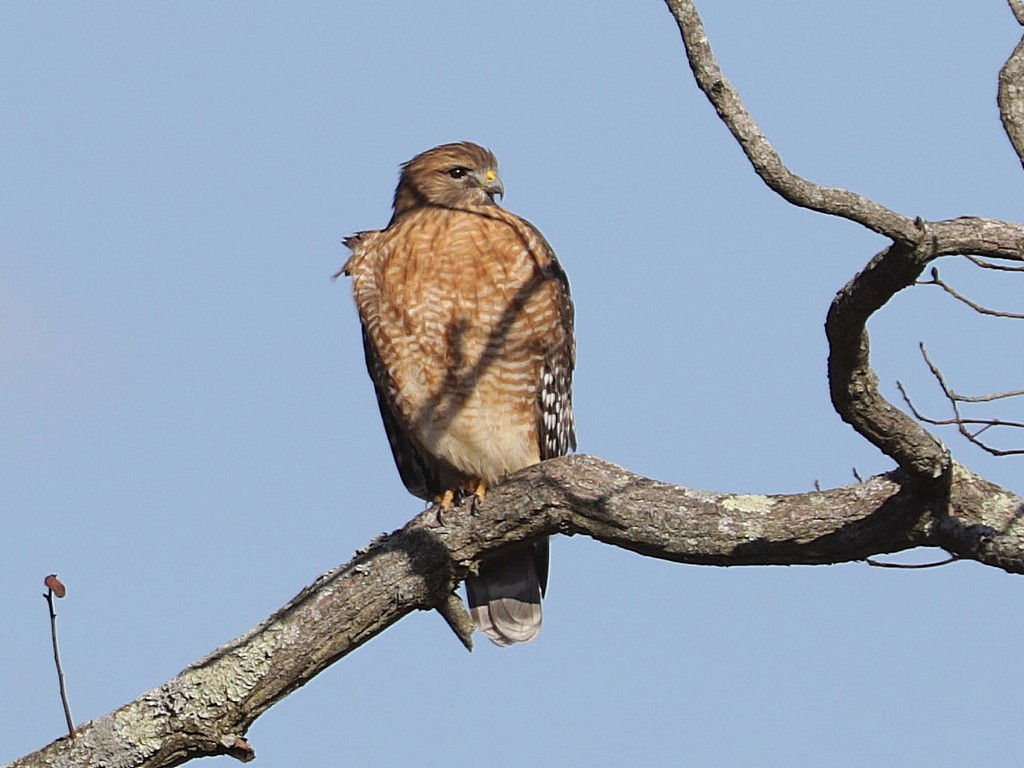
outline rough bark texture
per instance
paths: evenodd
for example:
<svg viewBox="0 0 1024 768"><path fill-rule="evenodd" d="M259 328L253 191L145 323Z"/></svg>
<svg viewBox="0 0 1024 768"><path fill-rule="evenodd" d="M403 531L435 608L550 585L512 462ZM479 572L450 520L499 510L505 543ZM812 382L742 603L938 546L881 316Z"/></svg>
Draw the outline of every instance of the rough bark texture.
<svg viewBox="0 0 1024 768"><path fill-rule="evenodd" d="M870 365L867 320L901 290L914 284L924 268L937 257L953 255L972 255L1020 261L1024 252L1024 226L1014 223L969 216L933 222L901 215L851 191L818 185L791 173L761 132L715 60L694 3L690 0L665 0L679 28L694 79L737 140L756 172L772 190L795 205L853 221L891 239L893 244L873 257L834 298L825 324L829 346L829 383L832 402L842 419L892 459L918 483L941 495L953 464L944 446L917 422L887 401L878 391L876 376ZM1000 101L1004 124L1020 156L1024 139L1016 133L1021 124L1020 82L1022 50L1018 45L1000 76Z"/></svg>
<svg viewBox="0 0 1024 768"><path fill-rule="evenodd" d="M414 610L437 609L462 642L469 645L470 622L453 591L480 558L507 544L549 534L583 535L648 556L679 562L716 565L808 564L836 563L919 546L942 547L956 556L1024 574L1024 501L952 461L942 443L880 395L870 360L866 321L900 290L912 285L927 264L938 257L961 254L1020 261L1024 252L1024 226L975 216L930 222L901 215L851 191L820 186L791 173L767 140L716 63L692 1L665 0L678 25L694 77L765 183L792 204L851 220L892 240L837 295L827 317L830 392L838 415L897 463L899 470L848 487L794 495L734 495L665 485L589 456L559 458L524 471L494 488L472 517L463 510L447 514L442 525L432 510L421 514L398 531L375 540L348 563L324 574L266 621L183 671L180 675L112 713L79 726L74 739L65 737L11 766L173 766L203 755L231 754L245 761L254 755L243 734L261 713L337 660ZM1021 88L1024 44L1018 46L1000 74L999 101L1003 125L1019 157L1024 161L1024 101ZM1024 24L1024 4L1011 0L1010 7Z"/></svg>
<svg viewBox="0 0 1024 768"><path fill-rule="evenodd" d="M649 556L679 562L716 565L813 564L844 562L919 546L933 546L1016 573L1024 572L1024 501L954 464L948 499L921 494L916 483L899 471L847 487L792 495L740 495L683 488L645 478L591 456L558 458L527 470L494 489L471 516L464 507L447 514L442 525L433 510L422 513L399 530L376 540L345 564L325 574L257 627L182 671L180 675L116 711L78 727L76 739L63 738L11 766L173 766L199 756L234 754L244 759L253 754L242 738L257 716L325 668L414 610L462 611L450 599L453 589L483 555L507 544L547 534L584 535Z"/></svg>
<svg viewBox="0 0 1024 768"><path fill-rule="evenodd" d="M1003 127L1019 159L1024 163L1024 88L1024 38L1011 54L999 75L998 102ZM1010 0L1010 6L1018 22L1024 26L1024 4L1019 0Z"/></svg>

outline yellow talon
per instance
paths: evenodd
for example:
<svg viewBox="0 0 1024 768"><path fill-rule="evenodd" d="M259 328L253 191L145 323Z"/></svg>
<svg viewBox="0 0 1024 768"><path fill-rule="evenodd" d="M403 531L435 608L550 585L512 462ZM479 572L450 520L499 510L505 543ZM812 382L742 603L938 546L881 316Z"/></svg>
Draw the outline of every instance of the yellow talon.
<svg viewBox="0 0 1024 768"><path fill-rule="evenodd" d="M441 495L435 497L435 503L439 506L442 511L448 511L451 507L455 496L455 492L449 489L444 491Z"/></svg>

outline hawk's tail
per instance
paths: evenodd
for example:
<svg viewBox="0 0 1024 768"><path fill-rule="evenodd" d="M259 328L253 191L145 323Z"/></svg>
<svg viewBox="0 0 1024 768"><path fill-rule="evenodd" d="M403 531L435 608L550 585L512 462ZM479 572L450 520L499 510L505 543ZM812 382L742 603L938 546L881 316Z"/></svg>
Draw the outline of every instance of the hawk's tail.
<svg viewBox="0 0 1024 768"><path fill-rule="evenodd" d="M491 641L502 646L533 640L540 631L542 617L541 610L541 598L546 587L548 558L548 539L513 548L481 563L478 575L468 577L466 581L468 602L474 623Z"/></svg>

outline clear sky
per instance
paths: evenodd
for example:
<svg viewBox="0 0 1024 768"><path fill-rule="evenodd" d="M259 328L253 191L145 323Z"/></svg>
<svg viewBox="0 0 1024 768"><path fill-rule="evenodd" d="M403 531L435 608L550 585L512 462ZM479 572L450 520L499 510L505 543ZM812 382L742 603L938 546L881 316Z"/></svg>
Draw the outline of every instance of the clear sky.
<svg viewBox="0 0 1024 768"><path fill-rule="evenodd" d="M0 763L48 743L64 729L50 652L42 577L56 570L70 589L58 612L72 711L79 722L117 708L264 618L315 577L421 510L395 472L364 365L348 283L329 280L345 258L343 236L386 223L399 163L440 142L469 139L491 147L501 162L506 207L534 221L556 249L573 285L578 323L577 416L580 449L665 481L721 491L799 492L885 471L893 465L837 419L827 399L823 321L831 297L885 242L851 224L791 208L764 188L691 80L675 25L661 2L554 2L177 2L5 3L0 6ZM661 563L580 538L555 540L544 630L537 643L503 650L482 641L470 656L433 612L410 616L263 715L248 734L263 766L600 766L1003 765L1019 758L1024 593L1019 578L966 562L930 571L890 571L863 566L723 569ZM906 214L935 218L972 214L1021 220L1021 168L997 122L996 73L1021 34L1003 0L863 0L839 3L706 0L701 9L720 63L792 170L822 183L850 187ZM902 294L871 326L875 365L888 395L899 378L937 416L945 413L915 347L923 339L956 386L968 392L1021 387L1020 328L980 319L930 288ZM1020 285L949 262L939 268L978 299L1021 312ZM1020 493L1020 459L992 460L943 433L961 462Z"/></svg>

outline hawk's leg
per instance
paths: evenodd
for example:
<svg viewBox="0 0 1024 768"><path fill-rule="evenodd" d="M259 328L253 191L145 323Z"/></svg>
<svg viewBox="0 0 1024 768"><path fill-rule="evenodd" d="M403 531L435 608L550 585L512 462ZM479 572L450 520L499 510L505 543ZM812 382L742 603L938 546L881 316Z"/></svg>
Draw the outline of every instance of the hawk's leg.
<svg viewBox="0 0 1024 768"><path fill-rule="evenodd" d="M434 502L436 506L436 524L442 527L445 527L444 514L450 510L456 497L456 492L449 489L434 498Z"/></svg>
<svg viewBox="0 0 1024 768"><path fill-rule="evenodd" d="M476 515L476 504L486 496L486 482L482 480L472 481L462 488L446 490L434 498L434 503L436 507L436 519L438 525L444 526L444 515L450 511L453 506L459 506L468 499L470 515Z"/></svg>
<svg viewBox="0 0 1024 768"><path fill-rule="evenodd" d="M471 516L475 516L478 503L483 500L486 494L487 486L486 481L482 480L470 482L465 491L469 497L470 507L470 512Z"/></svg>

